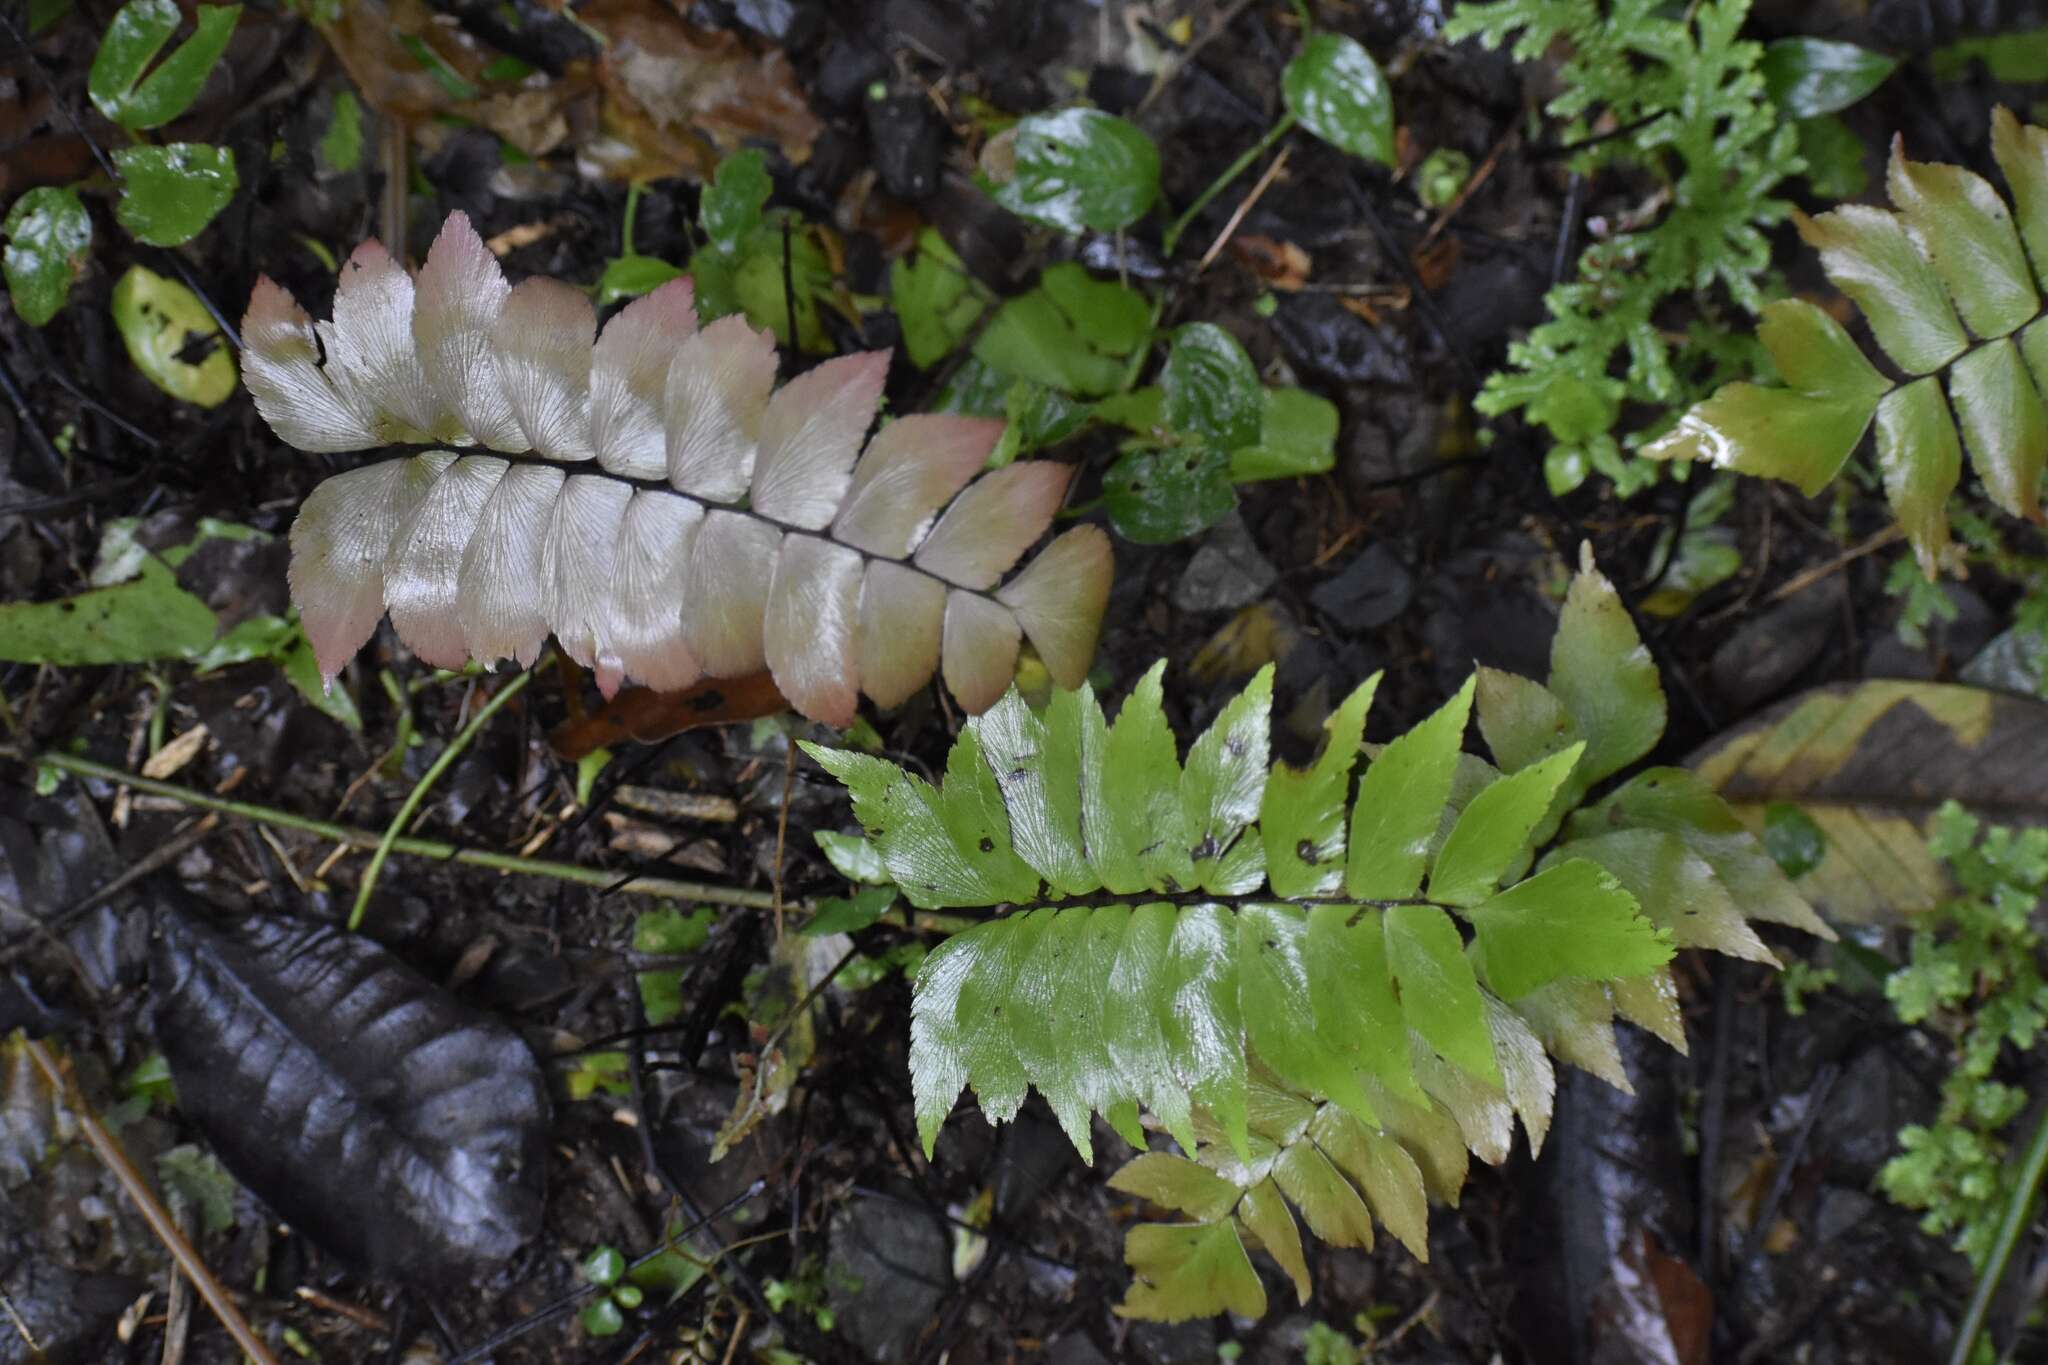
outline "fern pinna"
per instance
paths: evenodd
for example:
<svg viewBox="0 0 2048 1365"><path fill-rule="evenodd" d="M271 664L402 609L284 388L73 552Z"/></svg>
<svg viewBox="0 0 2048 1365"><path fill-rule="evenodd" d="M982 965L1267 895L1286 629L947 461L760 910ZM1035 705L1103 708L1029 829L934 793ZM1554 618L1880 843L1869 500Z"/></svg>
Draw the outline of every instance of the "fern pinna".
<svg viewBox="0 0 2048 1365"><path fill-rule="evenodd" d="M2040 289L2048 284L2048 130L2024 125L2002 107L1992 116L1991 151L2012 193L2011 210L1987 180L1958 166L1910 161L1895 137L1886 182L1895 212L1853 203L1796 223L1831 281L1860 307L1879 349L1904 377L1895 379L1872 365L1841 325L1817 305L1793 298L1765 309L1759 333L1784 385L1729 384L1696 406L1644 454L1657 458L1695 459L1792 482L1811 497L1830 483L1875 421L1876 458L1887 496L1928 578L1935 576L1948 538L1946 503L1959 482L1964 447L1990 501L2009 514L2039 521L2039 488L2048 457L2048 329Z"/></svg>
<svg viewBox="0 0 2048 1365"><path fill-rule="evenodd" d="M1617 1014L1685 1047L1668 960L1682 946L1773 962L1748 917L1829 933L1767 855L1705 783L1681 769L1648 769L1585 809L1588 788L1644 757L1662 735L1666 708L1654 666L1611 587L1588 563L1572 584L1545 684L1484 668L1438 712L1382 748L1361 745L1376 678L1356 689L1328 720L1322 754L1308 770L1268 764L1269 667L1179 759L1154 667L1108 723L1090 690L1057 692L1040 713L1013 691L961 731L939 788L879 757L807 744L806 749L851 790L856 818L905 897L921 908L1004 907L932 951L916 978L911 1059L918 1124L928 1152L965 1085L990 1120L1009 1120L1036 1086L1083 1157L1092 1157L1092 1114L1141 1151L1111 1182L1180 1216L1132 1229L1125 1252L1137 1279L1121 1312L1150 1319L1264 1311L1265 1295L1246 1245L1264 1246L1306 1299L1310 1284L1295 1217L1332 1244L1370 1247L1375 1219L1420 1257L1427 1254L1426 1200L1456 1203L1470 1151L1493 1163L1506 1158L1516 1116L1540 1146L1551 1118L1554 1055L1626 1087L1612 1030ZM1473 712L1499 768L1460 750ZM1148 1149L1148 1125L1164 1130L1186 1155Z"/></svg>
<svg viewBox="0 0 2048 1365"><path fill-rule="evenodd" d="M860 691L884 706L902 702L939 668L962 707L977 713L1002 695L1027 635L1053 678L1071 687L1086 675L1106 598L1112 559L1105 534L1090 525L1067 530L1006 583L1002 577L1048 528L1072 476L1068 465L1028 460L981 475L1002 423L939 414L898 417L865 442L887 375L886 351L828 360L777 390L774 337L734 315L698 328L689 280L675 280L623 309L599 332L585 292L543 277L512 285L462 213L445 223L416 280L374 240L359 247L342 269L331 321L315 324L281 287L259 279L244 324L246 382L261 414L283 440L305 451L350 451L390 445L484 447L491 455L434 448L332 476L310 494L292 529L291 589L323 674L332 679L388 611L399 636L430 665L535 658L549 633L611 693L626 678L663 690L766 669L799 712L834 726L851 723Z"/></svg>

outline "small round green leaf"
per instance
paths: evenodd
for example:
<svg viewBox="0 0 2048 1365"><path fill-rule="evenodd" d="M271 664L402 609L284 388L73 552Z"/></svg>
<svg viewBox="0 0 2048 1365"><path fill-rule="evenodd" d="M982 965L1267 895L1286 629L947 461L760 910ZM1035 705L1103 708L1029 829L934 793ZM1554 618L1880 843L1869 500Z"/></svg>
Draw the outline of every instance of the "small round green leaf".
<svg viewBox="0 0 2048 1365"><path fill-rule="evenodd" d="M67 187L38 187L17 198L0 228L9 240L4 255L4 273L16 312L29 324L41 327L60 310L85 264L92 234L90 218L78 195Z"/></svg>
<svg viewBox="0 0 2048 1365"><path fill-rule="evenodd" d="M239 184L232 153L226 148L203 144L177 143L161 146L136 146L117 150L112 154L123 183L123 192L115 211L121 225L144 243L166 247L180 245L198 234L231 199Z"/></svg>
<svg viewBox="0 0 2048 1365"><path fill-rule="evenodd" d="M1194 534L1217 522L1237 504L1230 480L1227 454L1200 445L1170 449L1145 448L1128 453L1111 466L1104 476L1104 505L1114 528L1125 538L1140 544L1167 544Z"/></svg>
<svg viewBox="0 0 2048 1365"><path fill-rule="evenodd" d="M596 302L600 309L625 300L639 297L686 273L680 268L662 259L636 254L608 259L598 282Z"/></svg>
<svg viewBox="0 0 2048 1365"><path fill-rule="evenodd" d="M1260 436L1261 390L1257 371L1246 351L1230 333L1212 323L1197 322L1179 328L1161 374L1165 421L1173 431L1199 437L1226 452L1254 444Z"/></svg>
<svg viewBox="0 0 2048 1365"><path fill-rule="evenodd" d="M1363 158L1391 165L1394 160L1394 122L1391 93L1382 71L1366 50L1353 39L1334 33L1318 33L1309 38L1283 72L1282 85L1286 105L1304 127L1328 143Z"/></svg>
<svg viewBox="0 0 2048 1365"><path fill-rule="evenodd" d="M113 318L134 364L157 386L172 397L204 407L217 406L234 391L238 377L235 363L219 334L219 328L193 291L140 266L134 266L116 283L110 305ZM213 344L195 363L183 358L194 342L210 339Z"/></svg>
<svg viewBox="0 0 2048 1365"><path fill-rule="evenodd" d="M991 143L982 163L998 203L1021 217L1070 232L1119 230L1141 219L1158 198L1160 167L1158 152L1150 137L1130 122L1094 109L1073 108L1026 118L1003 138Z"/></svg>
<svg viewBox="0 0 2048 1365"><path fill-rule="evenodd" d="M614 1247L606 1245L597 1248L587 1256L581 1268L585 1279L594 1285L609 1286L616 1284L625 1271L625 1260L621 1252Z"/></svg>
<svg viewBox="0 0 2048 1365"><path fill-rule="evenodd" d="M197 97L232 36L241 6L198 6L196 32L150 73L145 71L181 23L181 7L173 0L131 0L112 20L97 51L88 76L88 93L96 108L109 119L132 131L158 127L182 115Z"/></svg>
<svg viewBox="0 0 2048 1365"><path fill-rule="evenodd" d="M743 242L763 223L763 210L773 189L762 152L750 149L728 157L719 164L713 183L703 190L698 217L711 244L721 253L729 256L737 254Z"/></svg>
<svg viewBox="0 0 2048 1365"><path fill-rule="evenodd" d="M615 1335L624 1329L624 1318L618 1306L608 1297L591 1304L582 1310L580 1320L586 1332L591 1336L604 1337Z"/></svg>
<svg viewBox="0 0 2048 1365"><path fill-rule="evenodd" d="M1834 113L1856 104L1877 88L1897 66L1897 59L1849 43L1808 37L1792 37L1770 43L1761 64L1769 99L1786 115L1798 119Z"/></svg>
<svg viewBox="0 0 2048 1365"><path fill-rule="evenodd" d="M1817 868L1826 858L1828 840L1825 833L1816 822L1794 803L1780 801L1766 804L1763 846L1787 877L1799 878Z"/></svg>

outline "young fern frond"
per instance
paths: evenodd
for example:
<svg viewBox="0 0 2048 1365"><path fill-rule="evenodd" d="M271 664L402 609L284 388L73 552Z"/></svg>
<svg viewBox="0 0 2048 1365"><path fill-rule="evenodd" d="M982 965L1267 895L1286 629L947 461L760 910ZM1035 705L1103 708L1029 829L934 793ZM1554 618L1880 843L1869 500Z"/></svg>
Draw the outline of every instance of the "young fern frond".
<svg viewBox="0 0 2048 1365"><path fill-rule="evenodd" d="M485 448L487 455L437 447L330 477L309 496L292 529L291 588L324 675L335 675L388 611L400 636L426 663L453 668L470 659L533 661L550 631L609 695L627 677L665 691L769 668L784 696L809 718L848 725L861 691L883 706L901 703L939 668L963 708L978 713L1000 697L1027 634L1055 680L1076 685L1091 661L1112 567L1107 538L1094 526L1069 529L1006 583L1002 578L1051 525L1072 469L1036 460L981 473L1002 424L942 414L899 417L868 439L890 359L883 351L832 359L777 389L774 338L734 315L698 329L689 280L675 280L623 309L598 333L590 298L562 282L537 277L513 286L462 213L450 216L415 280L375 241L362 244L343 267L332 321L314 324L282 288L259 279L244 323L246 380L260 412L283 440L306 451L351 451L390 445Z"/></svg>
<svg viewBox="0 0 2048 1365"><path fill-rule="evenodd" d="M1470 1151L1493 1163L1506 1158L1517 1116L1539 1146L1551 1120L1554 1055L1626 1086L1611 1028L1617 1014L1685 1046L1667 963L1676 947L1697 946L1773 962L1745 913L1828 933L1761 848L1703 783L1668 768L1639 775L1590 811L1575 810L1590 787L1643 757L1661 737L1666 709L1655 669L1610 585L1587 563L1563 612L1548 685L1485 669L1434 715L1382 748L1361 744L1376 678L1356 689L1329 719L1323 754L1305 771L1268 763L1271 668L1229 704L1181 760L1162 708L1161 665L1146 675L1110 724L1089 689L1059 692L1037 713L1015 691L963 729L938 788L878 757L806 745L851 791L855 815L903 895L920 908L1005 907L1006 913L956 935L929 954L915 984L911 1062L919 1131L928 1151L966 1085L991 1121L1009 1120L1035 1086L1081 1154L1091 1159L1093 1114L1142 1152L1149 1117L1186 1155L1147 1151L1113 1181L1188 1220L1133 1230L1126 1256L1139 1278L1122 1312L1155 1319L1263 1310L1265 1297L1244 1249L1254 1239L1309 1293L1292 1206L1316 1235L1339 1245L1371 1245L1374 1218L1423 1257L1428 1198L1456 1203ZM1474 710L1500 768L1460 750Z"/></svg>
<svg viewBox="0 0 2048 1365"><path fill-rule="evenodd" d="M1652 458L1694 459L1794 483L1810 496L1830 483L1875 420L1876 457L1887 495L1926 575L1933 579L1948 538L1946 502L1959 481L1964 448L1991 501L2010 515L2040 521L2039 484L2048 459L2048 329L2039 286L2048 284L2048 130L2024 125L2002 107L1992 115L1992 151L2012 193L2011 208L1985 179L1958 166L1910 161L1895 137L1886 181L1894 212L1854 203L1797 223L1803 239L1819 251L1825 274L1859 306L1882 353L1904 377L1894 380L1871 364L1837 321L1812 303L1787 299L1766 308L1759 333L1785 385L1729 384L1688 412L1673 431L1644 450Z"/></svg>

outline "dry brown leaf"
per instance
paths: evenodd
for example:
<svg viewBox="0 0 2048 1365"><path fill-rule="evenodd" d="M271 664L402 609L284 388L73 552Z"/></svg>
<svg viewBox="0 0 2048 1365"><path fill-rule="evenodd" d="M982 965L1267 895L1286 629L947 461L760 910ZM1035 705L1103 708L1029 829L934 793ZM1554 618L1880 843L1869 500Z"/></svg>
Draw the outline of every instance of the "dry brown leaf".
<svg viewBox="0 0 2048 1365"><path fill-rule="evenodd" d="M1232 238L1229 248L1235 258L1269 288L1283 292L1298 292L1309 278L1313 268L1312 259L1306 251L1295 243L1261 235L1240 233Z"/></svg>
<svg viewBox="0 0 2048 1365"><path fill-rule="evenodd" d="M590 715L565 722L550 733L550 745L559 757L574 762L596 750L630 742L655 742L692 728L749 721L791 709L766 671L738 678L708 679L680 692L657 692L643 688L627 688Z"/></svg>
<svg viewBox="0 0 2048 1365"><path fill-rule="evenodd" d="M622 181L680 176L708 179L720 158L754 140L772 141L790 163L806 162L822 126L807 106L786 57L777 49L758 55L734 34L697 28L653 0L598 0L579 11L581 21L605 36L607 43L595 74L603 92L602 131L581 149L587 168Z"/></svg>

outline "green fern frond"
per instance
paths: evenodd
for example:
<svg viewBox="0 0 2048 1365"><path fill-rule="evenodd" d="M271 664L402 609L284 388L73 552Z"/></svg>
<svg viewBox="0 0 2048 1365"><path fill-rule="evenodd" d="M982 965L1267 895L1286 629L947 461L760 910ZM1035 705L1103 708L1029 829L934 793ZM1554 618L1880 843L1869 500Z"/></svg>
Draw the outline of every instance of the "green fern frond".
<svg viewBox="0 0 2048 1365"><path fill-rule="evenodd" d="M1141 1152L1156 1125L1185 1155L1145 1152L1113 1181L1187 1220L1133 1230L1126 1251L1138 1279L1122 1312L1155 1319L1263 1309L1265 1296L1245 1248L1262 1245L1308 1296L1295 1212L1326 1242L1370 1246L1375 1219L1419 1256L1427 1256L1427 1200L1456 1203L1469 1153L1504 1161L1518 1117L1537 1148L1550 1125L1554 1056L1626 1086L1612 1030L1618 1014L1684 1047L1668 960L1683 945L1772 960L1744 919L1752 903L1814 932L1827 932L1711 790L1661 770L1634 778L1590 810L1578 810L1589 788L1646 756L1662 735L1666 707L1655 669L1612 587L1586 562L1563 609L1547 684L1484 669L1437 712L1384 747L1361 743L1377 678L1360 685L1327 720L1324 750L1307 770L1269 764L1270 668L1229 704L1181 758L1162 709L1161 664L1145 676L1111 723L1089 689L1058 693L1038 712L1013 693L962 729L940 786L867 754L805 746L851 790L856 818L902 893L919 908L1002 908L1004 913L952 937L928 955L915 984L911 1061L919 1132L928 1151L966 1086L991 1122L1009 1120L1036 1087L1082 1155L1091 1160L1094 1114ZM1500 768L1461 751L1474 711Z"/></svg>
<svg viewBox="0 0 2048 1365"><path fill-rule="evenodd" d="M2037 283L2048 282L2048 129L2023 125L2003 107L1992 116L1992 152L2013 194L2010 206L1985 179L1958 166L1910 161L1895 137L1887 180L1893 211L1853 203L1797 223L1828 276L1862 311L1880 351L1903 376L1895 380L1873 366L1835 319L1812 303L1789 299L1766 308L1759 334L1784 382L1780 387L1730 383L1688 412L1673 431L1643 451L1654 458L1695 459L1792 482L1812 496L1831 482L1874 423L1877 461L1886 493L1928 579L1934 578L1949 540L1946 506L1959 481L1965 449L1990 501L2010 515L2041 521L2039 489L2048 454L2048 324Z"/></svg>

